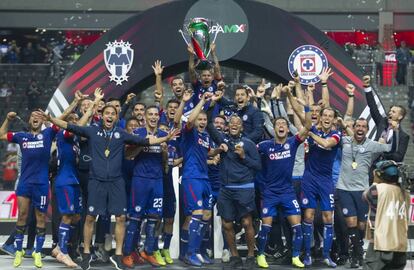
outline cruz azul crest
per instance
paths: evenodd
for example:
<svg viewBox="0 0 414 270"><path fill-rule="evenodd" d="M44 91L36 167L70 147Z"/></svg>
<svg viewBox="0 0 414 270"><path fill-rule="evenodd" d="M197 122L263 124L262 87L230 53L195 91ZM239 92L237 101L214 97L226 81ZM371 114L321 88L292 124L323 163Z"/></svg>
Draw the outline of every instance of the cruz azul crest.
<svg viewBox="0 0 414 270"><path fill-rule="evenodd" d="M127 74L129 71L131 69L134 57L134 51L131 47L132 44L128 42L124 42L123 40L119 41L115 40L114 42L110 42L106 44L107 48L104 51L104 59L107 70L112 74L109 77L111 81L115 81L117 85L122 85L123 81L128 81L128 77Z"/></svg>
<svg viewBox="0 0 414 270"><path fill-rule="evenodd" d="M293 75L295 71L298 73L300 79L300 83L306 85L319 82L319 78L318 75L321 74L323 68L328 67L328 61L326 56L322 50L315 46L311 45L304 45L295 49L291 54L288 61L288 69L291 76L294 77Z"/></svg>

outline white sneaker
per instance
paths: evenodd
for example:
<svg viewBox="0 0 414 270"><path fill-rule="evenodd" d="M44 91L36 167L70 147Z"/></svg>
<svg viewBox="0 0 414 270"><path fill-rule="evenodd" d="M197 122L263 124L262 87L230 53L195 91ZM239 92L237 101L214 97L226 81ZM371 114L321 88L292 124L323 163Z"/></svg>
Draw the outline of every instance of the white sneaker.
<svg viewBox="0 0 414 270"><path fill-rule="evenodd" d="M109 252L110 251L112 250L112 243L113 239L112 234L106 234L105 237L104 249Z"/></svg>
<svg viewBox="0 0 414 270"><path fill-rule="evenodd" d="M222 262L224 263L228 263L230 260L230 253L228 249L224 249L222 253Z"/></svg>

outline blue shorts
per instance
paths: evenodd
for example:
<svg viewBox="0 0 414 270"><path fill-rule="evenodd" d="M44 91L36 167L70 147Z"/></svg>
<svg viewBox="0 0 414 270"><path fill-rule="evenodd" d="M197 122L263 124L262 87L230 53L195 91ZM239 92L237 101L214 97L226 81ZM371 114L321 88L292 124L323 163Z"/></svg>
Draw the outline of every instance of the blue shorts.
<svg viewBox="0 0 414 270"><path fill-rule="evenodd" d="M65 215L74 214L78 214L81 212L82 202L82 197L80 191L80 186L78 185L66 185L62 186L56 186L55 189L56 198L57 198L58 207L60 214Z"/></svg>
<svg viewBox="0 0 414 270"><path fill-rule="evenodd" d="M183 179L182 181L183 193L183 197L185 213L187 215L191 215L192 212L198 210L212 210L212 206L213 200L211 188L210 184L208 180L198 179Z"/></svg>
<svg viewBox="0 0 414 270"><path fill-rule="evenodd" d="M92 216L101 215L111 215L120 216L126 214L126 199L125 182L122 178L118 178L111 181L101 181L94 179L89 179L88 184L88 205L87 214Z"/></svg>
<svg viewBox="0 0 414 270"><path fill-rule="evenodd" d="M16 195L29 198L34 207L43 213L47 212L49 200L49 183L45 184L36 184L20 182L16 190Z"/></svg>
<svg viewBox="0 0 414 270"><path fill-rule="evenodd" d="M334 207L334 186L332 180L326 181L320 181L320 184L315 184L316 180L311 182L305 179L302 183L301 200L301 207L305 209L307 208L316 209L318 200L320 204L320 211L333 211Z"/></svg>
<svg viewBox="0 0 414 270"><path fill-rule="evenodd" d="M153 216L162 217L163 203L163 187L162 180L155 179L141 178L133 178L132 182L131 191L131 199L130 197L131 205L131 212L129 213L131 217L140 218L149 215Z"/></svg>
<svg viewBox="0 0 414 270"><path fill-rule="evenodd" d="M362 199L362 195L364 191L347 191L339 189L336 190L342 212L345 217L357 217L359 221L363 222L367 220L367 218L369 207L366 201Z"/></svg>
<svg viewBox="0 0 414 270"><path fill-rule="evenodd" d="M163 202L162 217L165 218L174 218L176 210L176 198L174 188L172 182L172 176L170 172L169 172L167 176L164 177L163 188L164 188L163 193Z"/></svg>
<svg viewBox="0 0 414 270"><path fill-rule="evenodd" d="M300 207L295 193L293 188L291 192L279 194L270 194L272 193L262 195L261 208L261 218L270 217L277 217L278 208L280 205L282 212L285 217L293 215L301 215Z"/></svg>

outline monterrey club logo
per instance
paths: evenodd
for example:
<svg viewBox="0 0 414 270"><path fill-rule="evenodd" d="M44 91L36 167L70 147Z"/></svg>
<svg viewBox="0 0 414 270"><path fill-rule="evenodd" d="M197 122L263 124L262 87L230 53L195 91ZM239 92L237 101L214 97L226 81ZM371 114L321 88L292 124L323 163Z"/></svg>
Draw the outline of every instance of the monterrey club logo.
<svg viewBox="0 0 414 270"><path fill-rule="evenodd" d="M119 43L116 39L114 42L110 42L106 44L107 48L104 51L104 59L107 70L112 74L109 76L110 80L116 82L116 85L122 85L123 81L128 81L128 77L127 74L129 71L131 69L134 57L134 51L131 47L131 44L122 40Z"/></svg>
<svg viewBox="0 0 414 270"><path fill-rule="evenodd" d="M307 85L319 82L318 75L321 73L322 69L328 67L328 62L327 58L321 49L315 46L311 45L304 45L295 49L291 54L288 61L288 68L289 72L292 77L294 72L297 71L300 79L301 84Z"/></svg>

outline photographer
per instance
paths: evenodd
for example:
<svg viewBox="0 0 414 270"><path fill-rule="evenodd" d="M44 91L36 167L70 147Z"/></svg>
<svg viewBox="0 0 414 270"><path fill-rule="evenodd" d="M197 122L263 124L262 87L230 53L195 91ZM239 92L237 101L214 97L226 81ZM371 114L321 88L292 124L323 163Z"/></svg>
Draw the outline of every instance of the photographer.
<svg viewBox="0 0 414 270"><path fill-rule="evenodd" d="M392 160L377 162L374 172L374 183L369 189L364 192L363 197L370 205L367 235L367 239L370 240L366 255L366 260L364 265L364 269L373 269L377 270L386 269L404 269L406 264L407 256L408 211L409 201L409 193L402 189L398 182L399 178L399 172L398 165Z"/></svg>

